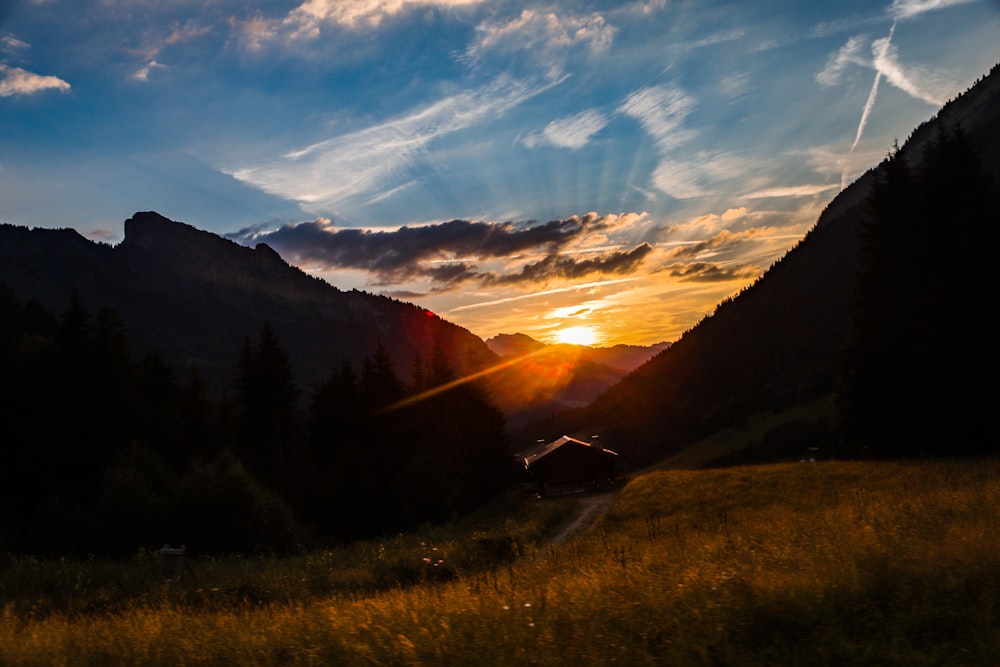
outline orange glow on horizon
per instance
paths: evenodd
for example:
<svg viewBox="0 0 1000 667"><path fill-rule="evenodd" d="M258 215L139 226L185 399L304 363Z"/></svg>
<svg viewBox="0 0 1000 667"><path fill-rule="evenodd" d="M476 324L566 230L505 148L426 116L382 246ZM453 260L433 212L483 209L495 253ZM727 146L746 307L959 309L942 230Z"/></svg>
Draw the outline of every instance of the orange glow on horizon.
<svg viewBox="0 0 1000 667"><path fill-rule="evenodd" d="M588 346L593 345L597 340L597 333L594 327L588 326L573 326L560 329L556 332L554 337L557 343Z"/></svg>

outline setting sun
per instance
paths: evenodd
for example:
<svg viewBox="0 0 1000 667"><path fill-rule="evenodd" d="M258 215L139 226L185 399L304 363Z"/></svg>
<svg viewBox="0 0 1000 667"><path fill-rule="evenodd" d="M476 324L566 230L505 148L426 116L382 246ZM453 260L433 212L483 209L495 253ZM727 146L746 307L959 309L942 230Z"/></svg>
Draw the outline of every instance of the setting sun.
<svg viewBox="0 0 1000 667"><path fill-rule="evenodd" d="M562 329L556 333L556 341L561 344L587 345L585 346L593 345L597 340L596 333L593 327L587 326L575 326Z"/></svg>

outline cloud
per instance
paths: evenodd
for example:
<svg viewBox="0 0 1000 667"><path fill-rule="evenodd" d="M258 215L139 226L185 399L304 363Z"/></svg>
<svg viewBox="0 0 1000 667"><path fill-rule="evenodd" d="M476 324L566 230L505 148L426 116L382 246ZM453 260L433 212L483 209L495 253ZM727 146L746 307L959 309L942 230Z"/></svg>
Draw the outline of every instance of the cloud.
<svg viewBox="0 0 1000 667"><path fill-rule="evenodd" d="M850 38L836 53L829 56L824 69L815 75L816 81L826 88L838 84L846 68L851 64L866 67L872 67L872 61L865 58L861 55L865 48L864 37L860 35Z"/></svg>
<svg viewBox="0 0 1000 667"><path fill-rule="evenodd" d="M778 235L775 226L762 226L736 231L723 229L706 238L694 241L659 243L662 255L662 265L656 269L656 273L665 273L682 281L699 282L712 282L753 279L763 271L758 264L744 261L745 257L759 255L758 251L746 252L751 247L767 246L777 239L802 238L798 234L791 236ZM666 231L672 234L677 230L673 227ZM693 223L685 226L693 230Z"/></svg>
<svg viewBox="0 0 1000 667"><path fill-rule="evenodd" d="M722 214L721 219L725 224L742 218L747 215L748 211L747 207L740 207L738 208L732 208L728 209Z"/></svg>
<svg viewBox="0 0 1000 667"><path fill-rule="evenodd" d="M621 105L619 111L638 120L641 126L651 137L660 155L660 159L651 176L652 184L659 190L677 199L688 199L707 195L712 187L743 172L747 167L746 161L728 153L703 151L682 159L673 156L676 150L693 139L699 132L686 126L686 120L696 107L696 100L678 87L658 85L641 89L630 94Z"/></svg>
<svg viewBox="0 0 1000 667"><path fill-rule="evenodd" d="M660 190L677 199L689 199L708 195L712 186L720 182L732 179L749 169L746 160L727 153L700 151L694 155L682 160L667 158L662 159L655 168L652 177L653 184Z"/></svg>
<svg viewBox="0 0 1000 667"><path fill-rule="evenodd" d="M57 90L61 92L68 92L71 88L70 84L55 76L38 75L19 68L0 64L0 97L5 97L34 94L48 90Z"/></svg>
<svg viewBox="0 0 1000 667"><path fill-rule="evenodd" d="M807 197L821 194L841 188L839 184L813 184L811 185L789 186L768 188L749 193L742 196L745 199L783 198L784 197Z"/></svg>
<svg viewBox="0 0 1000 667"><path fill-rule="evenodd" d="M578 149L588 144L593 136L602 130L609 122L609 118L597 110L591 109L572 116L552 121L545 127L540 136L532 135L525 139L524 143L530 147L542 144L546 144L562 148Z"/></svg>
<svg viewBox="0 0 1000 667"><path fill-rule="evenodd" d="M544 285L553 280L573 280L596 274L605 275L625 275L633 272L653 249L649 243L643 243L628 251L617 251L601 254L595 257L583 259L561 255L548 255L541 260L524 265L518 273L498 275L484 278L483 283L490 286L498 286L525 283L536 285Z"/></svg>
<svg viewBox="0 0 1000 667"><path fill-rule="evenodd" d="M242 43L243 47L252 52L259 52L263 50L266 44L273 40L276 35L276 27L274 22L268 20L258 11L249 18L243 20L233 17L229 19L230 28L234 30L237 36L237 41Z"/></svg>
<svg viewBox="0 0 1000 667"><path fill-rule="evenodd" d="M26 49L31 46L27 43L8 34L0 38L0 51L8 53L12 53Z"/></svg>
<svg viewBox="0 0 1000 667"><path fill-rule="evenodd" d="M927 12L964 4L967 4L975 0L893 0L890 10L890 14L896 19L902 19L911 18Z"/></svg>
<svg viewBox="0 0 1000 667"><path fill-rule="evenodd" d="M737 98L749 92L750 88L750 78L748 73L736 73L723 78L719 82L719 88L722 93L728 97L733 98Z"/></svg>
<svg viewBox="0 0 1000 667"><path fill-rule="evenodd" d="M155 69L160 68L166 68L166 66L154 60L152 60L141 67L133 74L133 78L138 81L144 82L148 81L149 74Z"/></svg>
<svg viewBox="0 0 1000 667"><path fill-rule="evenodd" d="M892 28L888 36L873 42L872 49L874 60L873 64L878 73L885 77L888 82L907 93L913 97L938 106L943 105L946 100L946 95L942 94L939 89L943 87L942 82L936 79L935 75L921 68L912 68L909 73L905 71L898 58L898 48L891 43Z"/></svg>
<svg viewBox="0 0 1000 667"><path fill-rule="evenodd" d="M542 12L526 8L515 19L482 22L477 28L478 37L466 50L465 57L475 62L489 52L505 52L524 51L533 52L543 59L550 59L555 51L582 44L595 54L605 53L613 41L617 28L608 24L600 13L585 15L560 15L554 12Z"/></svg>
<svg viewBox="0 0 1000 667"><path fill-rule="evenodd" d="M408 179L400 177L406 169L423 159L425 151L432 142L449 134L491 121L530 98L560 83L563 78L534 82L519 81L502 76L486 86L447 97L404 115L352 133L336 136L290 152L258 166L223 169L235 178L269 193L298 202L307 209L335 205L348 199L379 197Z"/></svg>
<svg viewBox="0 0 1000 667"><path fill-rule="evenodd" d="M306 0L280 20L270 23L266 31L262 31L257 25L258 35L270 37L280 33L284 34L292 41L318 39L325 27L337 27L349 29L376 28L386 19L408 12L424 9L451 9L479 4L483 0Z"/></svg>
<svg viewBox="0 0 1000 667"><path fill-rule="evenodd" d="M596 273L621 273L637 265L648 252L640 247L628 252L590 252L582 259L567 256L565 250L586 243L588 238L630 228L642 214L605 215L590 214L539 224L456 220L418 227L404 227L389 231L337 228L326 218L284 226L272 231L249 228L228 237L241 243L249 244L264 242L298 265L321 267L325 270L350 269L366 271L379 284L397 284L416 279L429 279L440 289L473 279L492 285L575 277ZM542 255L540 260L530 260L510 276L481 268L481 264L494 260L515 261L534 255Z"/></svg>
<svg viewBox="0 0 1000 667"><path fill-rule="evenodd" d="M883 77L891 84L915 98L936 106L944 105L949 91L954 89L954 84L943 75L923 68L912 66L904 67L899 60L897 47L891 42L898 21L913 18L925 13L967 3L972 0L893 0L888 12L893 21L887 36L874 40L871 44L872 60L862 58L863 37L857 36L850 38L837 53L829 56L824 69L816 75L817 82L826 87L834 85L839 82L847 66L852 64L875 69L875 76L863 109L850 151L858 146L877 98L880 82Z"/></svg>
<svg viewBox="0 0 1000 667"><path fill-rule="evenodd" d="M741 28L711 34L701 39L671 44L669 48L672 51L689 51L728 42L740 40L745 36L745 30Z"/></svg>
<svg viewBox="0 0 1000 667"><path fill-rule="evenodd" d="M212 27L202 25L192 19L182 23L174 21L169 24L169 32L164 35L161 31L155 38L147 38L141 47L129 49L130 53L138 56L143 60L152 61L168 47L189 42L212 33Z"/></svg>
<svg viewBox="0 0 1000 667"><path fill-rule="evenodd" d="M664 268L665 272L672 277L677 278L684 282L726 282L736 280L744 281L757 277L761 272L760 267L747 264L737 264L725 267L719 264L708 262L698 262L689 264L675 263Z"/></svg>
<svg viewBox="0 0 1000 667"><path fill-rule="evenodd" d="M706 253L713 254L723 248L731 248L752 241L772 236L776 230L772 227L758 227L736 232L727 229L723 229L709 238L677 247L667 253L667 257L671 259L686 258L698 258Z"/></svg>
<svg viewBox="0 0 1000 667"><path fill-rule="evenodd" d="M637 120L643 128L653 139L658 149L662 152L668 151L692 139L697 133L684 127L684 121L695 107L695 99L679 88L658 85L638 90L629 95L621 106L621 111Z"/></svg>

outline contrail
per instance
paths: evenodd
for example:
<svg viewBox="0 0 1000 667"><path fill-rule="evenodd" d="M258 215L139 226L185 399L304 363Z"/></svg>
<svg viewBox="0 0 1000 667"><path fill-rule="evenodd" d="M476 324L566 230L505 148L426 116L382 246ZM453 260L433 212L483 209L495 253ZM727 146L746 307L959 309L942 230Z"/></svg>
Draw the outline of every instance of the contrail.
<svg viewBox="0 0 1000 667"><path fill-rule="evenodd" d="M879 83L882 76L882 73L876 64L876 73L871 90L863 110L854 141L849 152L853 152L860 140L872 109L876 99ZM888 50L896 25L896 21L894 20L890 29L888 37L884 41L880 40L879 48L883 53Z"/></svg>

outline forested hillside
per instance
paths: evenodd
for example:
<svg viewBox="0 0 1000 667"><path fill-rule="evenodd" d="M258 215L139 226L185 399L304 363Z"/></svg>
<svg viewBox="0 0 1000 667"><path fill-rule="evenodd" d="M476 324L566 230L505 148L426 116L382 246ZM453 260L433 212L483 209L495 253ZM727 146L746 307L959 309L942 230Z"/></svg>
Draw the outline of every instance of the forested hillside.
<svg viewBox="0 0 1000 667"><path fill-rule="evenodd" d="M235 353L229 386L220 399L209 393L197 367L176 368L155 352L136 355L121 317L109 308L92 313L75 298L56 314L0 285L0 417L3 464L0 468L0 549L13 552L133 553L136 548L168 542L197 544L201 551L283 550L399 530L467 511L491 496L510 479L503 416L474 384L449 385L455 376L443 348L413 367L413 381L404 383L384 347L378 346L358 367L348 361L328 370L328 378L305 396L275 331L266 324Z"/></svg>
<svg viewBox="0 0 1000 667"><path fill-rule="evenodd" d="M990 318L976 315L994 292L980 241L998 220L995 185L1000 168L1000 66L914 132L908 142L834 198L808 235L749 287L724 302L665 351L623 379L585 408L570 410L525 428L524 440L557 433L598 434L636 465L652 463L720 429L739 425L756 413L782 413L795 405L839 394L840 410L807 427L812 442L837 455L981 451L985 394L978 383L995 326Z"/></svg>

